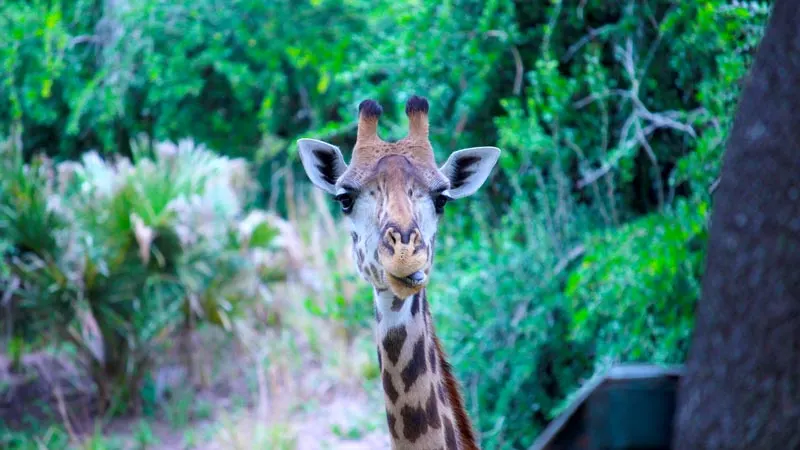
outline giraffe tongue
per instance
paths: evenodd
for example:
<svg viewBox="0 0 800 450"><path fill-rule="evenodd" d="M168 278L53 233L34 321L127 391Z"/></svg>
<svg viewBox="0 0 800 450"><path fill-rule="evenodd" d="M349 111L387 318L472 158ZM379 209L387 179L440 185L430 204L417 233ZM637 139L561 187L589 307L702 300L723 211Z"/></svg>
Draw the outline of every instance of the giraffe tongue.
<svg viewBox="0 0 800 450"><path fill-rule="evenodd" d="M424 272L420 270L411 274L406 277L407 282L411 285L414 286L418 285L425 281L426 277L425 273Z"/></svg>

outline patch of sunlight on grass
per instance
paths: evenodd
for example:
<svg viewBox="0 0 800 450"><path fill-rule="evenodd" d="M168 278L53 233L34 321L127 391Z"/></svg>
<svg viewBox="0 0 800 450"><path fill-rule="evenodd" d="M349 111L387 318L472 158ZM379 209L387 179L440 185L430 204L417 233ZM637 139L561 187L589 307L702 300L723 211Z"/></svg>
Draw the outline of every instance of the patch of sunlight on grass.
<svg viewBox="0 0 800 450"><path fill-rule="evenodd" d="M237 420L226 419L222 421L221 426L212 440L209 448L213 449L240 450L260 449L297 450L297 439L295 431L287 422L277 422L269 425L261 423L253 417L244 417Z"/></svg>

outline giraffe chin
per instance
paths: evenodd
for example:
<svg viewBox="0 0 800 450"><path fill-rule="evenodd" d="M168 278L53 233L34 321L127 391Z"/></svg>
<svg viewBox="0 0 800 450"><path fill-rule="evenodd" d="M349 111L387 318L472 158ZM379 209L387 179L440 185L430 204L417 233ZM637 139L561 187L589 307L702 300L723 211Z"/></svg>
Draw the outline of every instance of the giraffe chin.
<svg viewBox="0 0 800 450"><path fill-rule="evenodd" d="M403 278L397 277L387 273L386 280L391 290L397 297L406 298L420 292L428 283L427 271L418 271L413 274Z"/></svg>

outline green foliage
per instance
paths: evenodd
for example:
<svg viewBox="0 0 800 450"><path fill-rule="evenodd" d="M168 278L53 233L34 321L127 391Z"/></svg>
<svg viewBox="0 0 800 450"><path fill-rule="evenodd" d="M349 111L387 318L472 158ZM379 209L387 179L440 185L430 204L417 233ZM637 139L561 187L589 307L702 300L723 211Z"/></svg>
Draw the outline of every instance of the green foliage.
<svg viewBox="0 0 800 450"><path fill-rule="evenodd" d="M0 36L11 38L0 54L4 83L0 88L0 101L11 106L7 113L0 113L0 133L8 133L12 121L24 124L26 151L45 149L50 155L76 156L89 147L128 154L128 140L144 131L152 138L176 140L188 136L234 153L251 155L262 139L276 144L304 129L329 127L327 114L353 82L343 80L358 62L359 49L367 50L367 43L351 34L366 25L364 18L372 2L278 1L238 0L221 9L213 0L169 2L158 0L132 3L123 8L93 0L73 2L5 2L1 7Z"/></svg>
<svg viewBox="0 0 800 450"><path fill-rule="evenodd" d="M32 437L25 433L10 431L0 425L0 444L4 449L15 450L36 450L44 448L51 449L64 449L68 448L69 440L69 436L66 430L61 427L52 426L42 430L37 436Z"/></svg>
<svg viewBox="0 0 800 450"><path fill-rule="evenodd" d="M189 136L212 147L253 160L265 185L271 175L267 169L294 159L294 138L304 134L338 142L354 136L353 112L357 103L365 96L380 98L386 107L385 124L391 138L401 133L403 102L410 94L424 92L437 107L432 112L439 125L432 135L438 147L453 149L492 131L492 110L482 110L484 104L495 103L496 85L510 81L521 90L521 79L515 80L516 71L496 70L513 56L510 47L516 33L511 24L514 8L511 0L447 2L441 7L423 2L402 3L383 1L279 1L239 0L221 8L212 0L168 2L157 0L135 2L117 10L95 0L73 2L2 3L0 35L12 37L2 56L0 102L11 106L7 114L0 113L0 134L10 134L13 124L22 125L26 156L42 150L51 156L75 158L89 148L130 156L129 141L143 132L152 140L176 140ZM419 39L420 30L426 30L426 39Z"/></svg>
<svg viewBox="0 0 800 450"><path fill-rule="evenodd" d="M668 22L663 27L674 30L675 39L673 43L681 52L669 64L684 68L691 55L698 54L713 60L717 73L702 73L697 82L696 95L703 108L698 113L698 119L707 124L703 133L699 136L693 149L677 162L677 169L669 181L672 186L684 182L695 192L705 191L711 186L718 175L726 137L731 126L742 79L752 60L752 54L762 36L769 10L768 2L737 2L736 6L725 2L709 2L698 16L701 20L691 26L696 27L696 33L683 33L687 23L682 26ZM700 66L693 71L706 69Z"/></svg>
<svg viewBox="0 0 800 450"><path fill-rule="evenodd" d="M265 214L254 211L245 217L242 208L251 187L244 161L226 159L185 141L178 145L160 144L145 158L143 149L134 145L137 157L132 164L127 160L103 161L94 153L84 154L81 163L54 164L41 158L28 165L22 164L18 151L8 148L4 152L0 229L13 245L5 259L13 277L22 283L11 297L13 334L28 336L39 333L52 333L75 344L83 358L87 359L101 398L107 406L137 398L142 379L149 368L155 348L173 329L198 318L231 330L232 320L258 301L269 301L263 275L273 269L263 255L275 234Z"/></svg>
<svg viewBox="0 0 800 450"><path fill-rule="evenodd" d="M471 233L452 232L450 219L470 214L454 204L443 225L432 284L431 307L446 348L450 349L452 361L467 396L467 405L482 435L483 445L489 448L526 448L539 432L558 400L569 394L592 369L588 347L570 336L568 302L561 289L568 273L564 268L572 262L581 235L593 226L590 210L559 194L558 183L544 185L533 204L518 189L510 211L496 228L481 218L480 207L474 207L473 218L481 224ZM548 208L563 211L563 223L548 213Z"/></svg>
<svg viewBox="0 0 800 450"><path fill-rule="evenodd" d="M575 339L583 342L604 359L666 363L679 363L684 360L688 348L695 303L700 293L699 279L701 274L706 236L707 205L680 201L673 210L664 215L652 214L586 241L589 249L580 265L570 276L564 291L572 304L570 329Z"/></svg>
<svg viewBox="0 0 800 450"><path fill-rule="evenodd" d="M143 450L158 444L158 440L153 434L153 430L146 421L140 421L136 428L135 434L136 444L137 448Z"/></svg>
<svg viewBox="0 0 800 450"><path fill-rule="evenodd" d="M97 82L90 86L85 83L93 77L94 52L85 45L78 45L74 37L90 35L98 17L99 3L91 0L81 0L76 2L46 1L37 0L30 2L3 2L0 8L0 57L3 82L0 86L0 102L8 107L0 110L0 134L9 135L13 124L20 122L26 127L25 140L27 150L50 145L53 154L60 152L76 157L76 136L63 133L66 128L70 110L83 102L88 92L97 89Z"/></svg>
<svg viewBox="0 0 800 450"><path fill-rule="evenodd" d="M674 5L664 2L629 2L623 7L588 6L576 8L557 2L535 13L520 7L515 18L540 31L518 40L523 56L526 45L535 44L540 51L528 61L526 95L501 99L505 113L494 120L502 153L499 174L501 188L488 187L490 198L512 198L507 210L473 205L474 216L454 203L443 226L436 293L431 297L453 299L435 309L436 317L447 317L444 333L486 449L527 448L545 424L564 408L563 401L589 377L616 362L681 363L686 355L702 275L711 187L717 174L738 91L736 84L744 75L769 10L762 5L735 6L719 1Z"/></svg>

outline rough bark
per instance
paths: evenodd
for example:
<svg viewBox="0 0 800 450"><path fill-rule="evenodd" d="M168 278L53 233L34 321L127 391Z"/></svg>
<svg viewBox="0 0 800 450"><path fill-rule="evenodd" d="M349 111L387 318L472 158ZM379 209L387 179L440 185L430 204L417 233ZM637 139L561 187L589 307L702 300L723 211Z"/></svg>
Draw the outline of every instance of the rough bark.
<svg viewBox="0 0 800 450"><path fill-rule="evenodd" d="M695 332L678 398L674 449L783 449L800 448L800 3L795 0L779 0L774 3L772 14L744 88L723 161L721 180L714 201L705 276L697 312Z"/></svg>

